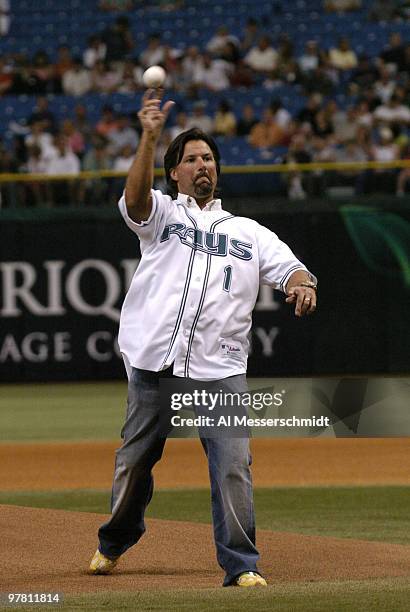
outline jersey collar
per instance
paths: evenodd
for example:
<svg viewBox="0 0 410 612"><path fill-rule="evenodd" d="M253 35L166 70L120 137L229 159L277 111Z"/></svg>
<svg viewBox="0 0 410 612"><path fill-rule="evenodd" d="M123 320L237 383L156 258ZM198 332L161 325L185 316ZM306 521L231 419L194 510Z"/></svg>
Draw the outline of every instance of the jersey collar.
<svg viewBox="0 0 410 612"><path fill-rule="evenodd" d="M198 210L203 212L205 211L209 211L222 210L222 205L220 199L214 199L207 203L205 207L201 209L194 198L185 194L178 193L177 200L185 204L188 208Z"/></svg>

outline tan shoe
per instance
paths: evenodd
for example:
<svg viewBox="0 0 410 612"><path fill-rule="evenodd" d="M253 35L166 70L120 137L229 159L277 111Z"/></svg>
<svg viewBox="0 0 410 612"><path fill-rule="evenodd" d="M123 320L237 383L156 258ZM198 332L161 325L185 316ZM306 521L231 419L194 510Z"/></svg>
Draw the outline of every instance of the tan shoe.
<svg viewBox="0 0 410 612"><path fill-rule="evenodd" d="M266 587L267 583L265 579L259 574L255 572L249 571L250 572L245 572L240 575L236 580L236 586L245 587L250 587L261 586Z"/></svg>
<svg viewBox="0 0 410 612"><path fill-rule="evenodd" d="M103 575L111 573L117 564L119 557L112 559L105 556L97 549L91 561L89 569L91 573L96 575L101 574Z"/></svg>

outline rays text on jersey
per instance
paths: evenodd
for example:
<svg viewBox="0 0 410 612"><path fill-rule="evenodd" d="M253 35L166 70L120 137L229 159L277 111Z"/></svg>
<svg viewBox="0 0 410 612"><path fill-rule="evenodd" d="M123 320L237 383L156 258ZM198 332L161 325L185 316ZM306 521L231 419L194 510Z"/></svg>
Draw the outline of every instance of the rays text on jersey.
<svg viewBox="0 0 410 612"><path fill-rule="evenodd" d="M184 223L174 223L165 227L161 237L161 242L169 241L171 235L176 235L179 239L181 243L193 249L212 255L224 257L228 255L228 243L229 245L229 254L239 259L248 260L252 260L252 244L246 243L234 238L229 238L228 234L209 232L191 227L187 227Z"/></svg>

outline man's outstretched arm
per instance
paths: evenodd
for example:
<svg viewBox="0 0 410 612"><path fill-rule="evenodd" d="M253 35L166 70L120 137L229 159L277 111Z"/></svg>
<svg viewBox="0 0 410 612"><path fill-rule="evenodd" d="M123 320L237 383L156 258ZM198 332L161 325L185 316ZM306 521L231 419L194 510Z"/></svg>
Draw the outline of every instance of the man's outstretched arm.
<svg viewBox="0 0 410 612"><path fill-rule="evenodd" d="M128 173L125 189L125 198L128 214L133 221L139 223L148 219L150 215L152 207L151 191L153 183L155 150L170 109L175 102L169 101L160 109L161 98L151 96L157 91L150 89L145 92L142 101L142 107L138 114L142 127L142 135L135 158Z"/></svg>

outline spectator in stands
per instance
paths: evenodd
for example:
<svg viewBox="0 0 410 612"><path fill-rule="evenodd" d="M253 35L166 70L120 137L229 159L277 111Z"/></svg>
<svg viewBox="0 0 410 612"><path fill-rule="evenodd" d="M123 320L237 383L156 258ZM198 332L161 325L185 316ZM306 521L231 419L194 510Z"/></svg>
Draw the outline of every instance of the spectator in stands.
<svg viewBox="0 0 410 612"><path fill-rule="evenodd" d="M32 67L28 59L25 55L15 57L12 77L13 79L9 94L14 95L35 95L37 92L37 79L33 76Z"/></svg>
<svg viewBox="0 0 410 612"><path fill-rule="evenodd" d="M170 128L169 133L170 131L170 141L174 140L179 134L187 130L188 130L188 118L187 114L183 111L179 111L176 116L175 122L174 126Z"/></svg>
<svg viewBox="0 0 410 612"><path fill-rule="evenodd" d="M83 63L85 67L89 69L93 69L95 65L98 60L104 60L106 56L106 46L99 35L94 35L88 38L88 44L83 54Z"/></svg>
<svg viewBox="0 0 410 612"><path fill-rule="evenodd" d="M222 91L230 87L230 81L229 77L233 74L233 69L232 65L225 61L220 59L213 59L210 54L204 53L202 56L202 66L194 76L194 85L199 88L206 88L211 91Z"/></svg>
<svg viewBox="0 0 410 612"><path fill-rule="evenodd" d="M139 59L142 66L145 69L153 65L163 64L165 59L165 48L161 41L160 35L156 33L150 35L148 40L148 44L146 48L141 54Z"/></svg>
<svg viewBox="0 0 410 612"><path fill-rule="evenodd" d="M297 67L297 62L294 56L294 48L292 42L287 35L282 35L279 42L277 53L276 69L274 71L275 76L282 81L292 83L296 81Z"/></svg>
<svg viewBox="0 0 410 612"><path fill-rule="evenodd" d="M330 99L332 100L328 100L324 107L325 114L327 119L330 123L333 129L333 134L340 134L343 128L343 125L346 120L346 112L340 108L335 99Z"/></svg>
<svg viewBox="0 0 410 612"><path fill-rule="evenodd" d="M373 125L373 114L369 110L368 104L365 100L361 100L355 107L356 113L356 123L358 127L363 126L369 129L371 129Z"/></svg>
<svg viewBox="0 0 410 612"><path fill-rule="evenodd" d="M54 151L48 156L44 158L46 174L53 175L78 175L80 171L80 160L70 149L65 135L59 133L54 140ZM71 205L77 201L77 182L70 180L59 180L50 182L50 187L52 203L56 205Z"/></svg>
<svg viewBox="0 0 410 612"><path fill-rule="evenodd" d="M130 125L130 118L124 113L117 115L116 127L107 134L108 142L108 153L114 157L118 156L125 146L130 146L135 155L139 140L137 133Z"/></svg>
<svg viewBox="0 0 410 612"><path fill-rule="evenodd" d="M221 100L219 103L218 108L215 114L214 119L213 130L213 134L217 136L221 136L230 137L235 135L236 131L236 118L230 107L229 103L225 100Z"/></svg>
<svg viewBox="0 0 410 612"><path fill-rule="evenodd" d="M368 161L369 157L368 153L364 150L362 146L355 140L346 141L345 146L338 149L337 160L343 162L363 162ZM355 171L349 170L348 172L350 176L357 173Z"/></svg>
<svg viewBox="0 0 410 612"><path fill-rule="evenodd" d="M61 129L61 133L66 137L66 141L69 148L79 159L82 159L85 151L86 145L84 138L81 132L77 130L72 120L66 119L62 122Z"/></svg>
<svg viewBox="0 0 410 612"><path fill-rule="evenodd" d="M87 116L87 111L86 107L82 104L77 104L74 109L73 123L75 127L83 136L84 140L88 143L94 130L92 125Z"/></svg>
<svg viewBox="0 0 410 612"><path fill-rule="evenodd" d="M358 58L358 63L352 74L349 85L349 89L352 95L356 95L361 89L370 87L379 76L379 71L378 69L371 60L367 54L361 54Z"/></svg>
<svg viewBox="0 0 410 612"><path fill-rule="evenodd" d="M120 78L120 84L117 90L120 93L134 93L144 88L142 79L143 73L142 67L140 65L138 60L131 60L127 59L124 63Z"/></svg>
<svg viewBox="0 0 410 612"><path fill-rule="evenodd" d="M337 152L337 161L351 163L368 161L369 156L359 143L355 140L348 140L343 147L339 148ZM352 185L354 188L355 194L361 194L366 190L365 185L368 173L361 169L351 169L347 170L338 170L338 179L345 185Z"/></svg>
<svg viewBox="0 0 410 612"><path fill-rule="evenodd" d="M130 27L129 19L125 16L119 16L112 25L105 30L102 35L102 40L106 46L106 52L105 59L109 62L121 63L128 57L134 47L134 43L132 33Z"/></svg>
<svg viewBox="0 0 410 612"><path fill-rule="evenodd" d="M25 204L31 206L43 206L47 204L50 198L49 193L49 186L47 182L43 181L31 181L24 184L24 196ZM31 145L33 146L29 146L27 151L28 155L26 166L26 169L29 174L46 174L46 164L43 156L41 147L36 144Z"/></svg>
<svg viewBox="0 0 410 612"><path fill-rule="evenodd" d="M328 139L318 136L314 136L309 143L309 150L312 162L323 163L335 162L337 153L335 143L332 139ZM308 188L310 195L317 196L322 196L333 179L332 174L321 169L317 169L310 173L308 179L309 184Z"/></svg>
<svg viewBox="0 0 410 612"><path fill-rule="evenodd" d="M253 128L258 122L257 118L255 117L255 113L253 108L251 104L245 104L242 109L241 115L237 124L237 136L248 136Z"/></svg>
<svg viewBox="0 0 410 612"><path fill-rule="evenodd" d="M390 35L389 40L389 44L385 50L380 54L380 58L387 64L394 64L399 72L403 71L405 68L405 46L403 43L401 34L399 32L395 32Z"/></svg>
<svg viewBox="0 0 410 612"><path fill-rule="evenodd" d="M122 147L118 154L114 159L113 170L120 172L128 172L129 168L130 168L135 157L135 150L131 145L126 145ZM121 181L120 189L123 190L123 181Z"/></svg>
<svg viewBox="0 0 410 612"><path fill-rule="evenodd" d="M2 96L8 92L12 87L14 79L13 70L9 63L5 60L4 56L0 56L0 96Z"/></svg>
<svg viewBox="0 0 410 612"><path fill-rule="evenodd" d="M46 165L42 154L42 150L40 146L36 144L33 144L27 148L27 162L26 164L27 172L31 174L44 174L46 170Z"/></svg>
<svg viewBox="0 0 410 612"><path fill-rule="evenodd" d="M294 135L290 143L288 152L284 161L288 164L294 164L311 163L311 154L308 152L306 138L303 134L299 133ZM288 197L291 199L305 199L309 180L309 177L298 171L293 171L288 173L287 174L287 187Z"/></svg>
<svg viewBox="0 0 410 612"><path fill-rule="evenodd" d="M270 38L265 35L259 39L258 44L249 50L244 59L245 63L251 67L256 72L268 75L277 67L278 54L276 50L272 47Z"/></svg>
<svg viewBox="0 0 410 612"><path fill-rule="evenodd" d="M53 148L44 157L46 173L51 175L68 174L77 175L80 171L80 159L71 150L67 138L63 133L55 135Z"/></svg>
<svg viewBox="0 0 410 612"><path fill-rule="evenodd" d="M113 108L109 105L104 105L102 109L101 117L96 126L96 133L107 138L112 131L116 130L117 126L117 120Z"/></svg>
<svg viewBox="0 0 410 612"><path fill-rule="evenodd" d="M393 94L396 84L395 80L392 77L392 71L382 64L379 69L379 79L375 82L374 87L376 95L379 97L383 104L386 104L390 99Z"/></svg>
<svg viewBox="0 0 410 612"><path fill-rule="evenodd" d="M361 8L361 0L323 0L323 6L326 12L336 12L341 13L358 10Z"/></svg>
<svg viewBox="0 0 410 612"><path fill-rule="evenodd" d="M246 54L252 47L256 47L259 40L261 36L259 25L257 20L252 17L249 17L245 25L244 32L242 39L240 43L240 48L242 52Z"/></svg>
<svg viewBox="0 0 410 612"><path fill-rule="evenodd" d="M373 145L371 149L371 156L374 161L387 162L399 159L400 154L398 146L393 141L393 133L391 129L387 127L381 127L378 133L378 140ZM372 189L379 192L395 193L397 171L389 169L375 169L371 174L371 179Z"/></svg>
<svg viewBox="0 0 410 612"><path fill-rule="evenodd" d="M357 107L353 105L349 105L344 113L339 116L339 122L335 130L335 135L338 141L341 143L355 139L357 134L358 128L358 116Z"/></svg>
<svg viewBox="0 0 410 612"><path fill-rule="evenodd" d="M5 36L9 33L10 25L10 0L0 0L0 36Z"/></svg>
<svg viewBox="0 0 410 612"><path fill-rule="evenodd" d="M192 114L188 118L187 130L195 127L199 128L206 133L212 133L213 122L211 117L205 114L206 104L202 101L198 101L193 104L192 110Z"/></svg>
<svg viewBox="0 0 410 612"><path fill-rule="evenodd" d="M73 59L72 67L65 72L62 78L62 86L64 94L76 97L86 95L91 89L91 79L89 71L83 67L81 59L78 57Z"/></svg>
<svg viewBox="0 0 410 612"><path fill-rule="evenodd" d="M309 40L305 46L304 53L299 57L297 61L300 72L304 75L311 73L317 69L319 65L320 60L320 56L317 41L313 40Z"/></svg>
<svg viewBox="0 0 410 612"><path fill-rule="evenodd" d="M10 148L8 149L12 159L15 164L18 171L24 166L27 161L27 151L25 143L25 136L16 134L12 138Z"/></svg>
<svg viewBox="0 0 410 612"><path fill-rule="evenodd" d="M273 114L274 122L280 127L286 131L292 118L292 117L288 110L284 106L280 98L274 98L270 104L270 108Z"/></svg>
<svg viewBox="0 0 410 612"><path fill-rule="evenodd" d="M312 126L314 125L315 117L321 106L322 100L322 96L316 92L311 94L308 98L306 105L300 110L296 117L297 121L301 124L308 122Z"/></svg>
<svg viewBox="0 0 410 612"><path fill-rule="evenodd" d="M45 130L45 121L41 120L36 120L31 123L31 130L29 134L25 137L25 146L28 148L34 146L34 145L40 148L43 157L49 157L53 150L53 137L50 133Z"/></svg>
<svg viewBox="0 0 410 612"><path fill-rule="evenodd" d="M30 115L28 119L28 124L31 125L39 121L43 122L43 129L48 132L52 133L55 131L56 121L54 113L50 110L49 105L48 98L41 96L39 96L36 101L36 105L33 111Z"/></svg>
<svg viewBox="0 0 410 612"><path fill-rule="evenodd" d="M109 94L115 92L119 86L121 78L120 73L116 70L106 61L102 60L98 60L95 65L90 74L91 86L91 90L96 93Z"/></svg>
<svg viewBox="0 0 410 612"><path fill-rule="evenodd" d="M263 112L262 118L251 130L249 137L249 143L253 146L259 148L271 148L280 145L283 141L286 131L286 130L275 123L273 111L268 107Z"/></svg>
<svg viewBox="0 0 410 612"><path fill-rule="evenodd" d="M329 59L324 55L320 60L318 68L304 74L299 75L300 83L301 81L305 94L310 95L316 93L324 95L331 95L339 82L339 75L337 69L331 65Z"/></svg>
<svg viewBox="0 0 410 612"><path fill-rule="evenodd" d="M358 62L356 54L351 48L349 40L345 37L341 37L338 42L338 46L329 50L329 60L331 65L335 68L342 71L354 69L357 65Z"/></svg>
<svg viewBox="0 0 410 612"><path fill-rule="evenodd" d="M216 57L220 57L224 51L224 50L228 42L238 48L240 44L238 38L230 33L228 29L225 25L221 25L223 26L219 26L215 33L208 42L205 47L207 52Z"/></svg>
<svg viewBox="0 0 410 612"><path fill-rule="evenodd" d="M61 81L65 73L73 67L73 60L70 48L66 45L62 45L58 48L57 55L57 59L54 65L56 78Z"/></svg>
<svg viewBox="0 0 410 612"><path fill-rule="evenodd" d="M190 83L194 83L197 74L199 70L202 70L203 66L203 61L198 46L189 46L182 60L182 65L184 74L187 82Z"/></svg>
<svg viewBox="0 0 410 612"><path fill-rule="evenodd" d="M371 86L370 86L362 92L361 99L367 102L369 109L370 112L373 112L377 107L381 105L381 101L379 97L378 97L376 93L373 85Z"/></svg>
<svg viewBox="0 0 410 612"><path fill-rule="evenodd" d="M410 110L408 106L401 103L400 99L396 95L392 95L387 104L383 104L376 108L373 114L374 119L378 124L382 123L390 126L396 123L401 124L410 125Z"/></svg>
<svg viewBox="0 0 410 612"><path fill-rule="evenodd" d="M398 16L398 5L397 0L373 0L368 14L369 19L373 21L390 21Z"/></svg>
<svg viewBox="0 0 410 612"><path fill-rule="evenodd" d="M189 95L191 88L192 82L188 78L184 70L183 63L183 56L179 56L181 57L176 57L172 71L167 73L168 78L165 84L166 88L170 87L184 95Z"/></svg>
<svg viewBox="0 0 410 612"><path fill-rule="evenodd" d="M315 116L313 126L313 131L315 135L321 138L326 140L327 136L331 136L335 133L331 122L327 115L326 111L322 108L318 110Z"/></svg>
<svg viewBox="0 0 410 612"><path fill-rule="evenodd" d="M241 55L238 46L232 42L228 41L223 48L219 56L219 58L227 62L236 66L241 59Z"/></svg>
<svg viewBox="0 0 410 612"><path fill-rule="evenodd" d="M32 72L38 82L36 84L37 94L52 94L58 92L59 88L59 84L56 81L55 69L48 55L44 51L40 50L35 53L32 64Z"/></svg>
<svg viewBox="0 0 410 612"><path fill-rule="evenodd" d="M110 202L109 196L111 191L112 179L100 177L94 179L87 179L80 182L79 191L79 200L81 204L89 204L97 206ZM83 158L82 167L83 171L94 171L109 170L112 166L111 159L107 151L107 142L105 138L97 135L92 138L92 145Z"/></svg>

